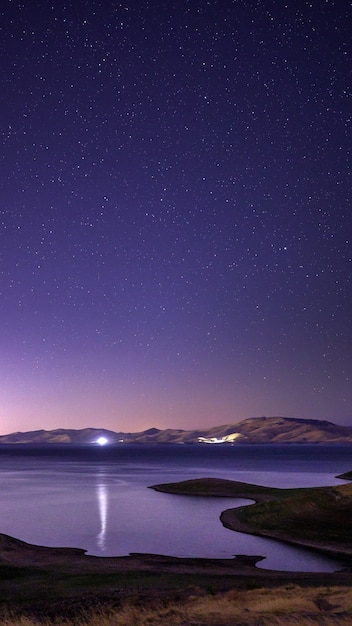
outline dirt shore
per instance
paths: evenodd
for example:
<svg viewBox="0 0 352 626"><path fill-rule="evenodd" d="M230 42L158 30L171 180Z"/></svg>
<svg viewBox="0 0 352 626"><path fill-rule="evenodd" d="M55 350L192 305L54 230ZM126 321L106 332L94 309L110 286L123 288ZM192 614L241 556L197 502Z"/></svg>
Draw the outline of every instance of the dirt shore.
<svg viewBox="0 0 352 626"><path fill-rule="evenodd" d="M31 545L6 535L0 534L0 613L10 609L20 610L27 614L42 615L70 614L75 611L102 603L115 605L131 597L142 598L147 601L164 596L171 597L175 594L204 593L204 590L224 591L230 589L274 587L286 584L297 584L301 587L317 587L322 585L351 586L352 572L316 573L282 572L255 567L262 557L239 555L231 559L180 558L154 554L135 554L119 557L97 557L86 555L84 550L68 548L54 548Z"/></svg>

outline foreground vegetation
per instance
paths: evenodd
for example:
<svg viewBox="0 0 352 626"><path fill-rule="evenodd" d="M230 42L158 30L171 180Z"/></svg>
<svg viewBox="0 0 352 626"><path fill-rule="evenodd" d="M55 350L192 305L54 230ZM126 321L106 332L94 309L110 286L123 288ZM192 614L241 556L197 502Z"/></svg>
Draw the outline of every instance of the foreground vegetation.
<svg viewBox="0 0 352 626"><path fill-rule="evenodd" d="M106 610L99 608L92 613L78 615L74 620L60 619L51 620L47 619L41 620L24 617L8 617L0 621L1 626L154 626L226 626L239 624L243 626L291 626L335 625L346 626L352 624L352 589L344 587L322 587L306 589L293 585L287 585L273 589L262 588L248 591L234 589L213 595L199 595L199 590L182 603L176 601L158 602L144 606L128 603L118 609Z"/></svg>

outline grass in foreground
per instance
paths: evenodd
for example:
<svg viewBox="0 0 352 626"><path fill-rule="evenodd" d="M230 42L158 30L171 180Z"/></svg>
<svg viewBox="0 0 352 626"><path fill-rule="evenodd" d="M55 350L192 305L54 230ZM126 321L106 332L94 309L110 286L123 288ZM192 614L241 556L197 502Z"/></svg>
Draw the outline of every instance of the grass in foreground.
<svg viewBox="0 0 352 626"><path fill-rule="evenodd" d="M108 612L100 609L89 615L83 615L72 621L62 619L38 621L26 617L10 618L0 620L0 626L171 626L226 626L239 624L243 626L329 626L333 624L344 626L352 624L352 590L346 587L320 588L302 588L296 585L287 585L274 589L260 589L248 591L232 590L220 594L189 597L187 601L182 603L172 602L159 603L143 607L127 604L120 609Z"/></svg>

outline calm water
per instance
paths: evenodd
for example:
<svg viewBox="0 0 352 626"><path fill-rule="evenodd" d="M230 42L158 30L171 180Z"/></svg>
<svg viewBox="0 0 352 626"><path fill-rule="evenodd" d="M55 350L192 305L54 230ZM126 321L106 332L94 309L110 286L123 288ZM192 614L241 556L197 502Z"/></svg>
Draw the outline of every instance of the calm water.
<svg viewBox="0 0 352 626"><path fill-rule="evenodd" d="M320 486L344 483L335 475L352 469L352 446L207 446L123 447L46 448L0 447L0 532L40 545L82 547L90 554L101 556L125 555L131 552L149 552L183 557L188 556L229 558L236 554L262 555L266 557L261 566L275 569L303 571L333 571L342 567L341 563L308 551L283 545L278 542L233 532L222 527L219 516L223 509L248 504L249 500L212 498L195 498L157 493L147 487L154 484L200 477L219 477L277 487Z"/></svg>

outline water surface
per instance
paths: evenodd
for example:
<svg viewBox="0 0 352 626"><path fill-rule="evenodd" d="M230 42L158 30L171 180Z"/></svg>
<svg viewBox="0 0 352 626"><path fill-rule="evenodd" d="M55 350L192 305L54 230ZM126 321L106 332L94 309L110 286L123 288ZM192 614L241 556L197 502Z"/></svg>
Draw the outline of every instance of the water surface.
<svg viewBox="0 0 352 626"><path fill-rule="evenodd" d="M37 545L80 547L97 556L127 555L131 552L146 552L185 557L229 558L236 554L262 555L266 557L261 566L275 569L303 571L331 571L341 568L341 563L310 551L294 548L278 542L231 531L222 526L218 516L224 509L247 504L247 500L178 496L156 492L147 488L153 484L205 477L217 477L279 487L323 486L342 483L335 475L352 469L352 446L211 446L157 446L85 447L77 448L54 446L44 448L0 447L0 531Z"/></svg>

